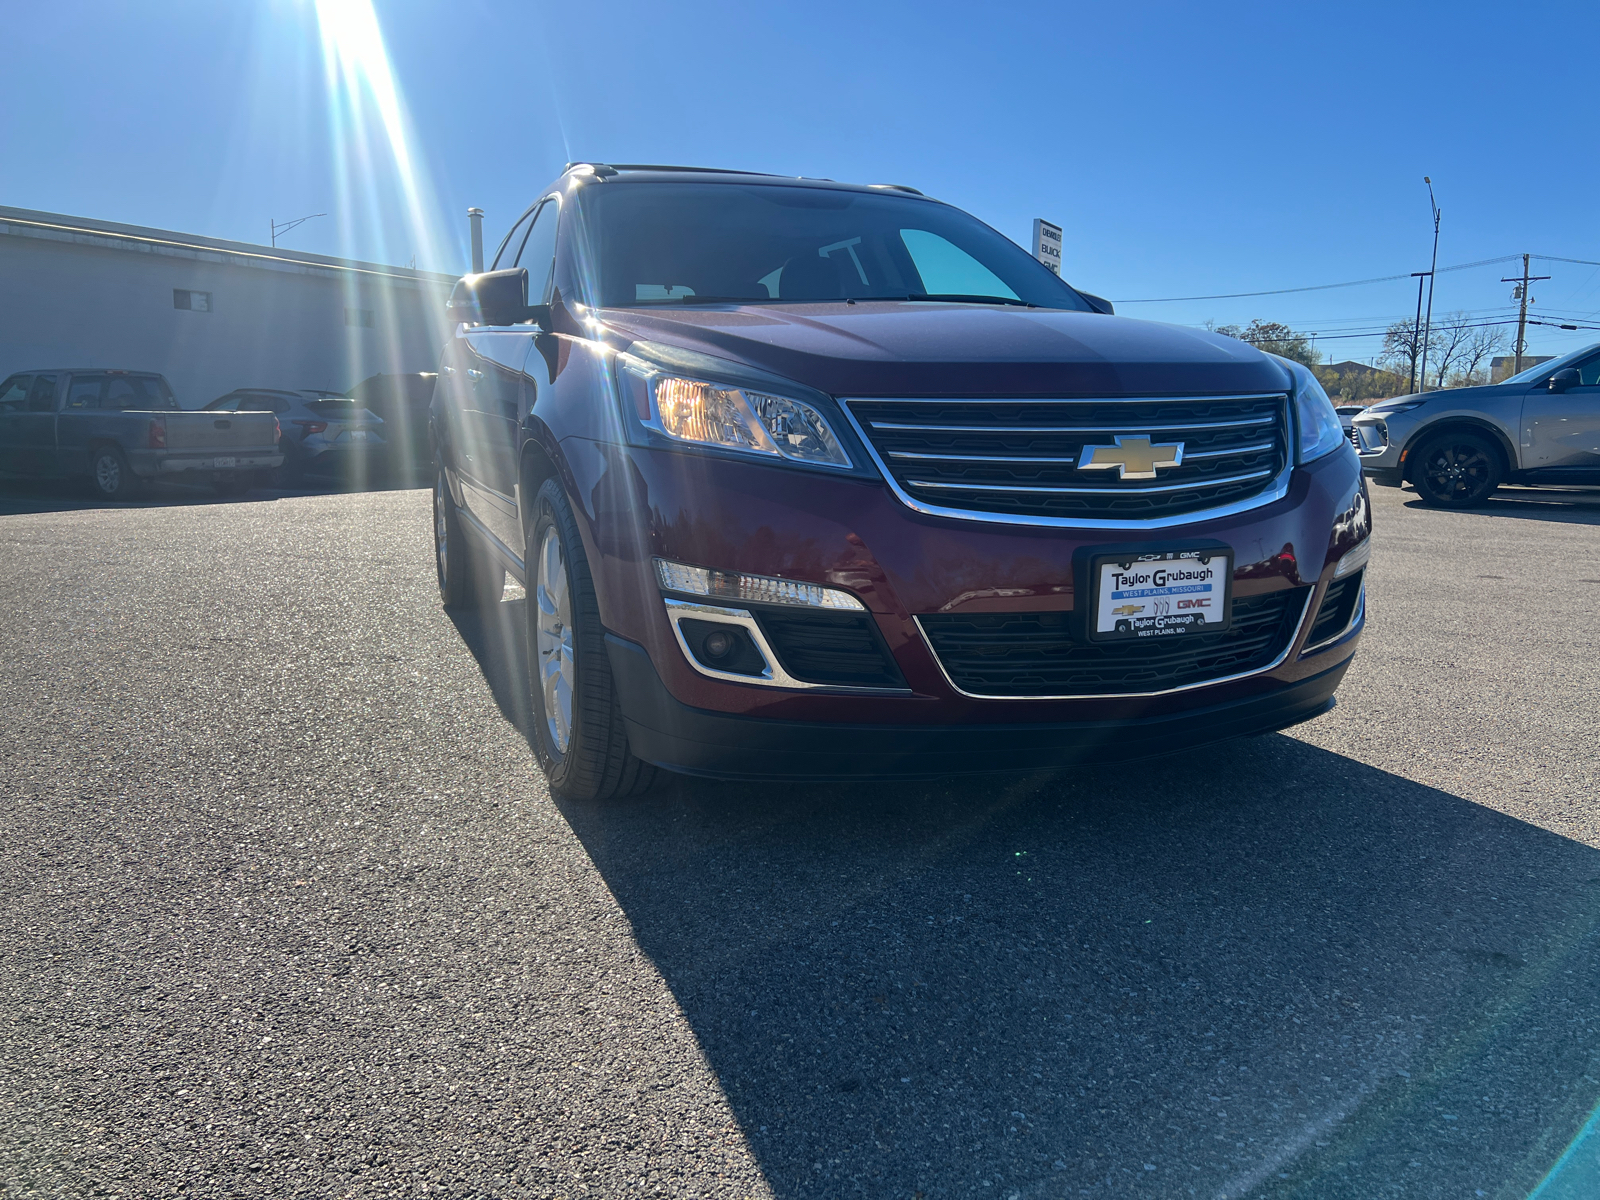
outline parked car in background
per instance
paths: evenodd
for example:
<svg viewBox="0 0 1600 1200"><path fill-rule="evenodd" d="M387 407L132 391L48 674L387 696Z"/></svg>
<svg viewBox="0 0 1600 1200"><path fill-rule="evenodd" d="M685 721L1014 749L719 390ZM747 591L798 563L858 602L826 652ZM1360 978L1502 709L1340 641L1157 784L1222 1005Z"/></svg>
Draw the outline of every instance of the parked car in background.
<svg viewBox="0 0 1600 1200"><path fill-rule="evenodd" d="M283 430L283 452L282 479L289 483L308 473L335 474L370 468L382 461L384 451L383 420L341 393L316 389L286 390L245 388L232 391L206 405L206 411L225 412L269 411L275 414Z"/></svg>
<svg viewBox="0 0 1600 1200"><path fill-rule="evenodd" d="M506 572L527 585L529 739L557 797L594 800L644 789L655 767L720 777L825 779L1023 769L1187 751L1179 770L1222 779L1239 764L1207 744L1293 725L1327 710L1361 637L1371 514L1356 455L1311 370L1215 333L1117 317L975 217L906 188L673 168L574 164L514 223L491 268L456 284L432 417L438 460L433 509L437 580L447 607L497 599ZM1135 792L1150 780L1132 765L1119 778Z"/></svg>
<svg viewBox="0 0 1600 1200"><path fill-rule="evenodd" d="M1369 407L1354 423L1363 471L1373 482L1391 486L1412 483L1425 505L1464 508L1483 503L1502 482L1567 485L1600 485L1600 347L1598 343L1534 366L1495 385L1433 391L1390 399Z"/></svg>
<svg viewBox="0 0 1600 1200"><path fill-rule="evenodd" d="M1366 410L1366 405L1358 405L1349 404L1335 406L1335 411L1338 416L1346 438L1359 451L1360 447L1359 440L1353 428L1353 418Z"/></svg>
<svg viewBox="0 0 1600 1200"><path fill-rule="evenodd" d="M180 409L165 378L156 373L108 369L59 368L18 373L0 382L0 472L24 476L86 479L97 496L111 501L135 496L144 482L160 478L209 483L225 494L242 493L264 472L283 463L278 422L272 413L263 411L224 416Z"/></svg>
<svg viewBox="0 0 1600 1200"><path fill-rule="evenodd" d="M383 421L388 464L395 469L427 470L431 478L432 454L428 434L428 416L437 378L436 372L413 372L398 374L380 374L369 377L350 389L348 396Z"/></svg>

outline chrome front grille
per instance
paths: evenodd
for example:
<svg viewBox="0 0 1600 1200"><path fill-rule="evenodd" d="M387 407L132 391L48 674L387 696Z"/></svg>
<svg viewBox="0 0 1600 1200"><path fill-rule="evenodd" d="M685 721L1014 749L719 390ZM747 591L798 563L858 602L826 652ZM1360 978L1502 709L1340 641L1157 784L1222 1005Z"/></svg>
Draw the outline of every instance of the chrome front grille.
<svg viewBox="0 0 1600 1200"><path fill-rule="evenodd" d="M1287 396L1281 395L1024 400L851 399L845 402L850 415L903 500L919 509L952 515L1067 524L1115 524L1160 521L1221 506L1242 506L1283 482L1289 461ZM1153 478L1119 478L1119 470L1088 467L1097 447L1109 453L1141 438L1160 446L1182 445L1178 465L1156 466Z"/></svg>

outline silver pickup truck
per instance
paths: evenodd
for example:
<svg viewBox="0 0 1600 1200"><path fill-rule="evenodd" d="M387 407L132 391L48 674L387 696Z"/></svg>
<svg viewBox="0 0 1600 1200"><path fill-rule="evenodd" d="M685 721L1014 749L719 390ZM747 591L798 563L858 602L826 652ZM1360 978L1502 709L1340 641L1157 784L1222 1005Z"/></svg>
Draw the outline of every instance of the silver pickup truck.
<svg viewBox="0 0 1600 1200"><path fill-rule="evenodd" d="M126 499L137 493L143 482L160 477L212 483L221 494L242 494L265 472L282 465L277 418L271 412L215 413L180 409L166 380L159 374L123 370L62 368L18 373L0 382L0 473L17 476L86 479L94 493L105 499Z"/></svg>
<svg viewBox="0 0 1600 1200"><path fill-rule="evenodd" d="M1434 391L1399 397L1369 407L1352 421L1363 473L1376 483L1394 486L1411 483L1425 504L1440 507L1468 507L1480 504L1502 483L1561 485L1600 485L1600 344L1594 344L1531 368L1495 385Z"/></svg>

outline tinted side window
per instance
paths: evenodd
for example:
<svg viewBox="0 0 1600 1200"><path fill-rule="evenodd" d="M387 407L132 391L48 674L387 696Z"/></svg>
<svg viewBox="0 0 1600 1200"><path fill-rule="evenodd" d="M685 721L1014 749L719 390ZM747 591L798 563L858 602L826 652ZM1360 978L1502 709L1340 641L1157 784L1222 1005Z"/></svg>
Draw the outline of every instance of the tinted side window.
<svg viewBox="0 0 1600 1200"><path fill-rule="evenodd" d="M239 396L231 395L219 399L206 406L208 411L221 411L230 412L237 411L241 401Z"/></svg>
<svg viewBox="0 0 1600 1200"><path fill-rule="evenodd" d="M19 375L7 379L0 387L0 412L16 412L24 409L33 377L29 375Z"/></svg>
<svg viewBox="0 0 1600 1200"><path fill-rule="evenodd" d="M57 389L57 376L53 374L42 374L36 377L29 393L27 408L31 412L52 412L56 411Z"/></svg>
<svg viewBox="0 0 1600 1200"><path fill-rule="evenodd" d="M65 407L70 410L93 410L101 407L100 400L108 376L98 374L76 375L72 377Z"/></svg>
<svg viewBox="0 0 1600 1200"><path fill-rule="evenodd" d="M559 204L554 200L549 200L538 210L534 223L515 265L527 268L529 275L529 304L541 304L548 298L550 281L553 270L559 212Z"/></svg>
<svg viewBox="0 0 1600 1200"><path fill-rule="evenodd" d="M489 270L513 267L519 249L526 236L529 222L535 214L531 212L519 219L502 243Z"/></svg>
<svg viewBox="0 0 1600 1200"><path fill-rule="evenodd" d="M1600 386L1600 355L1595 355L1574 365L1580 374L1581 386Z"/></svg>

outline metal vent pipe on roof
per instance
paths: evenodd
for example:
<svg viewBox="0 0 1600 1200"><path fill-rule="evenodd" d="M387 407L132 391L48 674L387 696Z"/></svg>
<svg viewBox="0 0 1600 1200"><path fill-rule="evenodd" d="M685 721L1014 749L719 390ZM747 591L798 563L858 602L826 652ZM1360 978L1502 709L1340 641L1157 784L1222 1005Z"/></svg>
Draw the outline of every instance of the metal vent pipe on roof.
<svg viewBox="0 0 1600 1200"><path fill-rule="evenodd" d="M471 207L468 211L471 239L471 268L473 273L481 273L484 268L482 223L484 212L481 208Z"/></svg>

